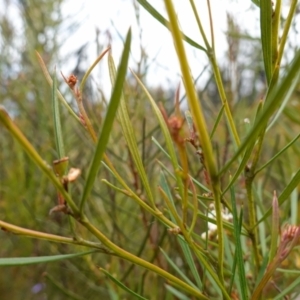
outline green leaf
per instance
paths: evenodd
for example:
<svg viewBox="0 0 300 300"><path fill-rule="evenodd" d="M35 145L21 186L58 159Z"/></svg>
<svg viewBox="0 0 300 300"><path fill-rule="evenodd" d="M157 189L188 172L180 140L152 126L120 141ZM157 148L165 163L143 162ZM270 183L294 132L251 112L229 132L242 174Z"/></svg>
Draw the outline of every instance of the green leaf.
<svg viewBox="0 0 300 300"><path fill-rule="evenodd" d="M57 85L56 72L55 72L53 77L52 92L52 100L54 128L55 139L56 143L56 147L58 155L58 158L62 158L65 157L65 153L63 139L62 131L61 127L60 116L59 103L57 97Z"/></svg>
<svg viewBox="0 0 300 300"><path fill-rule="evenodd" d="M53 85L53 81L42 58L38 52L36 50L36 54L38 61L38 62L47 81L50 86L52 87ZM72 116L73 117L81 124L82 124L80 119L70 106L58 89L56 90L58 98L61 102L67 109Z"/></svg>
<svg viewBox="0 0 300 300"><path fill-rule="evenodd" d="M219 173L219 175L223 174L238 158L248 145L256 140L257 137L260 133L265 127L271 117L278 107L289 93L290 91L294 89L297 83L297 79L300 73L300 51L298 50L292 63L284 78L282 79L281 83L268 94L265 104L262 110L259 114L252 128L240 146L237 151L232 157L226 164Z"/></svg>
<svg viewBox="0 0 300 300"><path fill-rule="evenodd" d="M300 182L300 168L295 175L288 184L278 198L278 202L280 207L288 198L292 193L295 188L297 188L297 187ZM272 211L272 207L270 207L264 215L258 222L257 225L261 222L265 220L271 213Z"/></svg>
<svg viewBox="0 0 300 300"><path fill-rule="evenodd" d="M8 258L0 258L0 266L18 266L36 264L42 263L46 263L58 261L68 259L82 256L97 252L97 250L91 250L93 251L89 251L72 254L57 255L49 256L29 257Z"/></svg>
<svg viewBox="0 0 300 300"><path fill-rule="evenodd" d="M262 49L264 61L264 65L268 84L270 84L272 76L272 5L271 0L261 0L260 3L260 15L261 35Z"/></svg>
<svg viewBox="0 0 300 300"><path fill-rule="evenodd" d="M185 275L182 271L172 260L165 251L161 248L160 249L161 251L165 257L167 261L172 267L179 275L181 278L185 280L188 284L192 286L196 289L198 289L198 287Z"/></svg>
<svg viewBox="0 0 300 300"><path fill-rule="evenodd" d="M129 29L126 39L120 63L117 74L115 85L113 89L107 112L99 138L97 143L96 148L92 162L90 166L80 203L80 211L82 212L84 204L89 196L95 181L98 172L100 167L102 158L108 142L113 123L120 101L122 93L123 88L123 84L125 80L130 50L131 36L131 30Z"/></svg>
<svg viewBox="0 0 300 300"><path fill-rule="evenodd" d="M169 285L166 285L166 289L172 294L177 298L175 299L186 300L190 300L190 298L185 295L184 294L173 287Z"/></svg>
<svg viewBox="0 0 300 300"><path fill-rule="evenodd" d="M287 294L291 293L294 288L299 287L300 283L300 277L297 278L297 279L293 281L290 285L283 290L275 297L274 298L273 300L279 300L284 299ZM298 294L298 290L296 293Z"/></svg>
<svg viewBox="0 0 300 300"><path fill-rule="evenodd" d="M282 149L275 155L266 163L257 170L256 170L255 174L257 174L258 173L269 165L276 159L281 155L288 149L297 141L300 136L300 134L299 134L290 142Z"/></svg>
<svg viewBox="0 0 300 300"><path fill-rule="evenodd" d="M189 266L190 270L192 273L199 288L201 289L202 287L202 283L198 272L190 249L186 242L180 238L178 238L179 243L183 252L185 259ZM164 191L171 203L172 207L168 207L170 211L173 222L177 221L178 217L178 216L172 195L172 194L169 188L164 172L162 170L160 178L160 183L163 191Z"/></svg>
<svg viewBox="0 0 300 300"><path fill-rule="evenodd" d="M291 205L290 203L291 211L291 219L290 223L293 225L297 225L298 223L298 193L297 189L294 189L291 195Z"/></svg>
<svg viewBox="0 0 300 300"><path fill-rule="evenodd" d="M149 12L151 16L163 25L168 29L170 28L169 23L156 9L152 6L151 5L148 1L144 0L137 0L142 7L147 11ZM182 32L183 39L192 46L196 48L206 52L206 49L187 36L183 33Z"/></svg>
<svg viewBox="0 0 300 300"><path fill-rule="evenodd" d="M50 283L56 288L54 289L65 295L64 299L69 299L69 300L73 299L74 300L84 300L86 299L80 296L76 293L76 294L73 292L65 288L60 282L55 279L50 275L47 272L46 274L45 272L44 277L49 280L49 281L48 285Z"/></svg>
<svg viewBox="0 0 300 300"><path fill-rule="evenodd" d="M146 300L147 300L147 299L136 293L130 289L122 283L108 272L105 269L101 268L99 269L103 272L104 272L106 276L107 276L115 283L124 290L131 294L132 295L139 299Z"/></svg>
<svg viewBox="0 0 300 300"><path fill-rule="evenodd" d="M120 106L117 114L121 124L122 128L123 135L125 139L133 160L138 173L147 194L147 196L153 208L155 207L155 203L151 188L149 183L145 169L143 165L142 159L139 153L138 147L133 127L131 123L123 93L122 93L120 102ZM115 82L116 76L116 71L113 59L110 54L108 58L109 67L109 71L112 84L112 86Z"/></svg>
<svg viewBox="0 0 300 300"><path fill-rule="evenodd" d="M276 114L270 123L267 128L267 131L271 130L270 129L276 122L282 114L289 100L293 93L293 91L294 90L290 89L287 94L284 98ZM295 78L294 82L299 82L300 73L299 75L298 73L298 78Z"/></svg>
<svg viewBox="0 0 300 300"><path fill-rule="evenodd" d="M1 122L22 147L26 152L30 158L44 173L52 182L57 189L62 195L72 210L75 217L77 217L79 213L77 206L72 199L69 193L65 189L61 183L61 182L54 173L52 169L38 153L31 143L27 139L22 132L16 125L9 116L4 107L0 105L0 124Z"/></svg>
<svg viewBox="0 0 300 300"><path fill-rule="evenodd" d="M87 79L93 70L100 61L104 56L110 49L110 47L108 48L100 54L91 66L86 72L82 79L79 89L81 92L82 93Z"/></svg>
<svg viewBox="0 0 300 300"><path fill-rule="evenodd" d="M247 288L247 284L244 264L243 253L240 236L242 223L242 212L241 210L240 218L238 218L237 207L235 197L235 193L233 188L232 186L230 190L231 194L232 212L233 217L234 233L236 248L236 261L238 269L239 280L242 299L244 300L248 299Z"/></svg>
<svg viewBox="0 0 300 300"><path fill-rule="evenodd" d="M280 234L280 228L279 211L278 200L277 195L275 190L274 192L272 204L272 222L271 239L271 243L269 253L269 265L272 262L276 254L278 247L278 238Z"/></svg>
<svg viewBox="0 0 300 300"><path fill-rule="evenodd" d="M220 110L217 117L212 130L210 134L210 138L212 141L215 132L218 126L223 115L224 109L225 109L225 105L223 105Z"/></svg>
<svg viewBox="0 0 300 300"><path fill-rule="evenodd" d="M176 153L169 130L164 119L162 114L154 100L146 88L136 74L132 72L137 81L141 87L144 91L148 99L157 118L163 134L166 142L167 151L169 156L170 156L171 162L175 173L176 181L177 184L179 189L180 196L183 197L184 193L183 192L183 185L181 176L180 176L178 171L180 168L177 158Z"/></svg>

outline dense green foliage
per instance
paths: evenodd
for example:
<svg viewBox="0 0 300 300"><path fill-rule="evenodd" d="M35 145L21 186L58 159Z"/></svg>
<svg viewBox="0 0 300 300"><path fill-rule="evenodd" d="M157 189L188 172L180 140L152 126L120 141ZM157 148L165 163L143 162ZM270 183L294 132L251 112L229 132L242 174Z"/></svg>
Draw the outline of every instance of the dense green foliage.
<svg viewBox="0 0 300 300"><path fill-rule="evenodd" d="M59 48L56 37L63 21L58 11L63 0L45 0L41 6L35 1L20 1L20 9L27 46L19 47L11 20L3 14L1 19L0 86L0 241L0 294L3 299L264 299L281 299L288 294L292 299L300 294L298 272L299 265L300 219L298 187L300 181L299 158L299 138L300 51L289 44L289 37L297 20L297 1L291 1L287 15L283 19L280 0L273 5L269 0L254 1L253 8L260 12L261 39L255 39L240 30L233 16L228 15L228 66L220 68L215 56L214 36L208 36L204 31L194 1L186 2L192 9L204 42L199 44L180 31L172 1L164 0L169 22L145 0L138 0L134 9L146 9L152 17L170 30L181 69L184 96L181 100L179 89L164 90L143 85L146 70L140 70L141 64L125 78L130 64L131 30L124 39L124 48L118 67L108 49L104 50L78 81L74 75L63 77L53 72ZM199 90L191 75L184 47L192 47L206 54L210 66L207 84ZM96 96L88 79L96 64L106 64L113 89L109 100L101 90ZM244 78L241 70L250 72L251 78ZM250 52L241 53L244 48L252 48Z"/></svg>

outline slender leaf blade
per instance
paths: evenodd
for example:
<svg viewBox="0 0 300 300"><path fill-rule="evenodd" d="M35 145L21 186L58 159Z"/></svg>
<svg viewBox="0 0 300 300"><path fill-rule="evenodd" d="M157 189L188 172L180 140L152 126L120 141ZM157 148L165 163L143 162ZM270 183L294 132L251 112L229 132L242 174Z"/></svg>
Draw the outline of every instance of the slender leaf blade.
<svg viewBox="0 0 300 300"><path fill-rule="evenodd" d="M117 113L119 119L122 127L122 131L126 141L137 171L142 182L148 197L152 206L155 207L154 198L152 192L142 160L141 156L140 156L136 139L133 127L131 123L123 93L122 93L120 102L120 106ZM109 55L108 59L110 75L111 81L113 85L116 78L116 72L115 65L113 59L111 55Z"/></svg>
<svg viewBox="0 0 300 300"><path fill-rule="evenodd" d="M109 104L108 109L99 138L97 143L96 148L92 162L90 166L85 186L82 195L80 203L80 211L82 211L84 204L89 196L96 178L99 169L101 164L102 158L108 142L113 123L120 101L127 70L129 55L130 51L131 37L131 29L129 29L126 39L122 55L120 64L118 70L114 87Z"/></svg>
<svg viewBox="0 0 300 300"><path fill-rule="evenodd" d="M243 253L240 236L241 230L242 222L241 218L239 221L236 205L235 194L233 187L230 188L231 195L232 210L234 229L234 233L236 245L236 262L238 269L240 287L242 299L244 300L248 299L247 288L247 282L245 272L244 264ZM242 218L242 214L241 212L241 216Z"/></svg>
<svg viewBox="0 0 300 300"><path fill-rule="evenodd" d="M185 300L189 300L190 298L185 295L184 294L173 287L169 285L166 285L166 289L172 294L177 298L175 299Z"/></svg>
<svg viewBox="0 0 300 300"><path fill-rule="evenodd" d="M97 252L97 250L93 250L91 251L87 251L78 253L48 256L30 257L25 257L5 258L0 258L0 267L3 266L19 266L37 264L42 263L46 263L58 261L82 256Z"/></svg>
<svg viewBox="0 0 300 300"><path fill-rule="evenodd" d="M124 290L131 294L133 296L134 296L139 299L146 300L147 300L147 299L136 293L130 289L109 273L109 272L102 268L100 268L101 271L115 283Z"/></svg>
<svg viewBox="0 0 300 300"><path fill-rule="evenodd" d="M260 3L260 15L261 35L262 49L264 61L264 65L268 84L270 84L272 76L272 5L271 0L261 0Z"/></svg>
<svg viewBox="0 0 300 300"><path fill-rule="evenodd" d="M172 267L179 275L181 278L185 280L188 284L192 286L196 289L198 289L198 287L185 275L182 271L172 260L165 251L161 248L160 249L167 261Z"/></svg>
<svg viewBox="0 0 300 300"><path fill-rule="evenodd" d="M144 0L137 0L142 7L155 19L167 28L169 29L169 22L152 6L148 1ZM182 33L183 39L192 46L198 49L206 52L206 49L187 36L186 35Z"/></svg>
<svg viewBox="0 0 300 300"><path fill-rule="evenodd" d="M299 49L296 55L291 66L287 72L286 75L278 86L269 93L262 111L258 116L252 128L236 152L232 157L226 164L219 173L219 175L223 174L230 166L234 162L235 162L240 155L250 143L254 141L268 122L270 118L285 98L285 96L290 93L288 91L293 90L298 82L296 79L298 78L300 71L300 51Z"/></svg>
<svg viewBox="0 0 300 300"><path fill-rule="evenodd" d="M52 92L52 101L53 113L54 131L55 135L56 147L58 154L59 158L61 158L65 157L65 153L64 146L62 131L61 127L60 114L59 104L57 96L57 83L56 72L55 72L53 77Z"/></svg>

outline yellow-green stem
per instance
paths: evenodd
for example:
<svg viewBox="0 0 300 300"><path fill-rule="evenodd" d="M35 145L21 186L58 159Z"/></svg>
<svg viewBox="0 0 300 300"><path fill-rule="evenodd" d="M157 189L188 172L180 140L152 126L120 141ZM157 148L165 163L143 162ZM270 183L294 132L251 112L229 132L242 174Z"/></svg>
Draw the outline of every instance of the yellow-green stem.
<svg viewBox="0 0 300 300"><path fill-rule="evenodd" d="M13 137L14 137L27 153L29 156L41 170L45 173L55 186L62 195L71 209L74 216L76 219L79 215L79 210L77 206L73 200L70 195L65 189L58 178L57 178L52 169L41 157L32 145L23 134L21 131L10 118L4 107L0 106L0 122L6 127Z"/></svg>
<svg viewBox="0 0 300 300"><path fill-rule="evenodd" d="M51 88L53 85L53 81L42 58L38 52L36 50L36 55L40 66L45 77L47 81ZM63 105L64 105L73 117L80 123L80 119L73 110L67 102L63 96L59 91L57 88L57 93L58 97Z"/></svg>
<svg viewBox="0 0 300 300"><path fill-rule="evenodd" d="M97 141L97 137L96 133L88 116L86 112L83 104L82 95L80 91L79 90L77 91L73 91L77 104L83 120L84 120L85 124L87 130L95 143Z"/></svg>
<svg viewBox="0 0 300 300"><path fill-rule="evenodd" d="M120 257L129 261L137 265L139 265L158 274L159 275L173 282L187 292L201 299L209 299L200 292L178 278L169 273L155 265L148 262L134 255L119 247L108 239L106 236L95 227L86 219L83 220L81 220L82 225L87 229L100 241L108 248L114 252Z"/></svg>
<svg viewBox="0 0 300 300"><path fill-rule="evenodd" d="M217 86L221 100L224 106L225 114L227 118L227 121L229 125L230 131L233 136L236 146L240 146L240 141L236 127L233 119L226 95L221 76L219 69L219 68L216 61L215 54L214 54L209 57L211 62Z"/></svg>
<svg viewBox="0 0 300 300"><path fill-rule="evenodd" d="M215 206L216 210L217 230L219 241L218 258L219 256L219 277L221 282L224 283L223 272L224 250L222 215L222 213L219 180L211 143L209 135L200 102L197 95L192 78L183 43L181 31L179 29L176 14L171 0L165 0L165 4L170 22L170 28L173 38L177 55L181 69L183 80L187 96L188 103L195 122L195 126L199 134L204 155L205 164L209 174L214 195Z"/></svg>
<svg viewBox="0 0 300 300"><path fill-rule="evenodd" d="M274 260L268 267L266 272L254 291L252 295L251 300L261 299L260 298L261 294L263 290L263 289L269 281L276 269L278 265L278 262Z"/></svg>
<svg viewBox="0 0 300 300"><path fill-rule="evenodd" d="M217 63L215 55L214 43L213 26L211 15L210 3L208 2L209 13L210 19L212 46L210 46L204 30L199 17L196 7L193 0L190 1L192 8L198 27L207 49L206 53L207 53L209 59L212 66L214 75L221 100L224 106L226 118L229 125L230 130L236 143L236 147L240 145L240 141L235 124L234 123L233 119L227 99L225 91L219 69Z"/></svg>
<svg viewBox="0 0 300 300"><path fill-rule="evenodd" d="M81 93L83 93L83 88L84 90L85 83L88 77L92 71L104 56L110 49L110 47L109 47L101 53L90 67L85 74L82 80L79 88Z"/></svg>
<svg viewBox="0 0 300 300"><path fill-rule="evenodd" d="M298 0L292 0L288 16L286 20L282 35L280 39L280 42L278 50L278 54L277 58L276 65L278 68L279 69L281 62L285 45L287 40L289 30L295 13L297 8L297 4Z"/></svg>
<svg viewBox="0 0 300 300"><path fill-rule="evenodd" d="M0 220L0 227L4 230L11 233L37 239L46 240L52 242L60 243L77 245L84 246L101 250L104 250L104 252L109 252L101 246L101 244L88 241L82 239L78 239L60 236L52 234L42 232L28 229L11 224Z"/></svg>
<svg viewBox="0 0 300 300"><path fill-rule="evenodd" d="M182 220L183 224L186 224L187 223L187 219L188 199L188 163L186 150L184 146L185 145L179 145L179 153L182 169L182 177L184 185L183 190L183 199L181 199L182 205Z"/></svg>
<svg viewBox="0 0 300 300"><path fill-rule="evenodd" d="M249 232L249 235L252 242L254 257L256 266L256 270L258 271L260 266L260 258L257 241L258 234L257 233L257 227L255 226L257 222L256 215L255 205L253 197L252 189L253 177L246 178L246 187L248 204L249 216L249 227L251 228Z"/></svg>

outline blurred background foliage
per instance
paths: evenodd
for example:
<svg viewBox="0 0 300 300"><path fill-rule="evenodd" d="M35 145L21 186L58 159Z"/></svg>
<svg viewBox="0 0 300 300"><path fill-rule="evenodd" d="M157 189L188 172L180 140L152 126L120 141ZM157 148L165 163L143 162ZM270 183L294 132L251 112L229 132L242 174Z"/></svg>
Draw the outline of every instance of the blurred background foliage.
<svg viewBox="0 0 300 300"><path fill-rule="evenodd" d="M51 73L55 64L68 64L68 56L76 57L77 61L73 73L81 79L88 66L84 64L84 47L75 45L73 51L62 57L58 55L60 47L59 35L67 36L76 33L77 24L72 17L64 19L61 13L61 6L65 0L4 0L0 14L0 103L6 107L26 136L46 161L50 163L57 158L55 147L51 100L51 89L44 77L37 61L35 51L40 52ZM120 280L136 291L152 299L174 299L163 287L165 280L112 256L97 254L67 261L22 267L6 267L1 269L0 288L1 299L127 299L126 294L109 281L97 268L104 267L114 274L119 274ZM56 203L56 192L43 173L34 165L6 131L0 128L0 219L28 228L71 237L68 220L64 214L47 214ZM168 234L166 228L155 221L144 211L122 194L116 192L100 181L104 178L114 184L116 179L103 167L99 173L99 180L93 191L87 213L97 227L118 245L166 269L171 269L159 250L161 246L178 265L189 274L189 270L174 236ZM226 61L222 63L222 74L228 98L240 135L246 136L249 121L253 120L255 109L266 88L260 40L241 30L234 17L228 13L226 34L227 38ZM164 142L145 96L136 82L129 76L125 90L128 108L138 141L144 164L158 203L161 201L157 191L159 166L157 162L162 161L168 166L168 160L151 140L153 135L164 147ZM82 178L71 188L75 199L80 193L92 155L93 145L86 133L63 108L61 114L66 150L71 166L82 169ZM262 165L299 132L300 86L298 85L280 120L268 133L261 161ZM282 190L292 173L299 169L299 141L287 153L259 175L257 181L261 191L260 199L267 199L261 205L270 206L273 189ZM36 256L71 252L71 247L27 238L0 231L0 257ZM107 151L116 168L133 190L144 193L118 123L115 122ZM210 67L200 72L197 80L202 80L202 72L208 74L206 82L198 91L211 129L221 106L218 91ZM92 77L84 92L84 104L95 127L99 129L107 104L106 94L97 86L97 79ZM219 165L223 165L234 149L226 126L219 126L214 149L218 153ZM174 98L176 87L154 87L148 82L147 87L157 103L161 102L170 116L174 111ZM188 145L190 165L190 173L204 181L200 163L192 148ZM147 53L143 52L140 58L131 66L142 80L147 78ZM74 108L75 102L62 79L58 73L59 87ZM237 200L242 201L245 196L242 181ZM9 12L12 6L20 13L17 20ZM99 53L108 45L100 45L96 40L95 47ZM293 53L295 45L290 43L289 53ZM83 237L89 238L88 232L80 232ZM198 224L200 234L206 230ZM300 268L300 261L297 255L296 265ZM182 97L182 108L187 107ZM16 23L22 30L16 30ZM189 135L186 127L186 138Z"/></svg>

